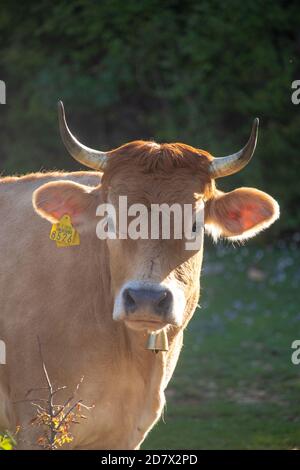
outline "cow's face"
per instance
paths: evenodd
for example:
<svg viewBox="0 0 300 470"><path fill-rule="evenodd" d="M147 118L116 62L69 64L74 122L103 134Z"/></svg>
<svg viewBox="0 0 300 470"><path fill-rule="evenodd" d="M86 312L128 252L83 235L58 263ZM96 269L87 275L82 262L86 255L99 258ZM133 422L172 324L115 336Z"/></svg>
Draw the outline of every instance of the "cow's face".
<svg viewBox="0 0 300 470"><path fill-rule="evenodd" d="M109 249L112 286L115 298L113 314L114 320L125 321L128 326L135 329L159 330L167 325L182 326L187 320L187 316L191 311L198 297L200 269L201 265L204 225L205 183L189 168L176 168L167 172L157 171L147 173L139 167L130 172L116 171L110 179L107 188L107 200L115 207L118 222L121 210L125 210L120 206L120 196L126 196L128 207L128 227L141 215L135 211L142 203L146 212L139 219L141 223L146 223L143 239L133 239L129 228L124 239L120 237L119 226L116 227L117 239L108 239L107 244ZM190 209L191 219L187 218L184 225L184 213ZM190 243L191 238L195 239L196 249ZM159 226L153 227L158 220ZM198 224L194 223L197 216ZM166 222L170 230L166 229Z"/></svg>
<svg viewBox="0 0 300 470"><path fill-rule="evenodd" d="M151 221L152 204L171 206L176 203L183 209L185 204L192 208L193 218L197 217L198 223L196 228L197 248L187 249L187 231L187 227L182 227L182 238L175 239L172 223L169 239L164 239L160 227L158 237L152 238L150 228L147 239L132 239L129 233L120 233L118 223L115 229L117 239L109 239L99 243L105 243L109 250L110 270L114 298L113 319L117 321L124 321L128 327L137 330L155 331L170 325L181 327L186 324L193 312L198 300L200 271L202 259L203 223L215 238L222 236L237 240L251 237L271 224L278 216L278 205L268 194L251 188L241 188L226 194L217 191L208 170L212 157L204 152L182 145L174 144L161 146L157 144L140 142L128 144L113 154L101 187L92 189L75 183L62 181L45 184L35 192L33 198L34 207L39 214L53 223L66 213L70 215L74 224L80 233L86 230L95 230L95 224L90 221L96 219L96 210L100 203L110 203L115 209L118 222L120 213L119 196L126 196L129 211L128 226L137 215L136 211L130 212L130 208L135 204L143 204L146 208L150 227ZM191 222L190 231L195 230Z"/></svg>

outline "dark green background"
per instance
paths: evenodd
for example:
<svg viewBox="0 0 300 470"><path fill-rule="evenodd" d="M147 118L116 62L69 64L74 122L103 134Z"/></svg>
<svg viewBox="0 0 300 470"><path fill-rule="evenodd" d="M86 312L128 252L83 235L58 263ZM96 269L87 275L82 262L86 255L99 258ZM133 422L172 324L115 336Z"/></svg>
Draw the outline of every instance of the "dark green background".
<svg viewBox="0 0 300 470"><path fill-rule="evenodd" d="M249 134L253 117L261 117L261 131L255 159L244 172L221 182L222 189L228 190L240 185L254 186L270 192L280 203L283 214L280 223L275 224L269 233L275 235L296 230L300 220L298 205L300 189L298 183L299 163L300 107L291 103L291 83L300 77L300 7L298 1L249 0L205 1L148 0L54 1L47 0L22 2L12 0L0 2L0 78L7 84L7 104L0 106L0 143L1 171L6 174L49 169L75 169L79 168L64 151L57 130L56 103L59 98L64 99L72 129L89 146L108 149L138 138L166 141L182 141L207 150L217 156L236 151L244 144Z"/></svg>

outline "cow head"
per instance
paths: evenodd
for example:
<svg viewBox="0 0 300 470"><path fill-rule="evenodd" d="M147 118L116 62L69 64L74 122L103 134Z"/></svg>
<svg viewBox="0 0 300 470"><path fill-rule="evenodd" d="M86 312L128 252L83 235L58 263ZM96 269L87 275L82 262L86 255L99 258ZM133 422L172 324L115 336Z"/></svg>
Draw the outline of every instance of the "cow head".
<svg viewBox="0 0 300 470"><path fill-rule="evenodd" d="M92 230L96 240L95 224L90 222L95 219L98 204L109 203L115 210L117 222L120 215L120 196L127 196L128 227L138 214L136 203L147 208L146 218L149 223L146 237L133 239L128 234L120 233L120 226L115 227L116 238L105 240L108 248L112 289L114 297L113 319L125 322L128 327L137 330L158 331L169 325L179 329L188 322L197 304L199 293L199 282L202 259L203 227L216 238L224 237L234 240L242 240L253 236L274 222L279 215L278 203L267 194L252 188L242 188L226 193L216 190L215 179L235 173L244 167L252 157L257 140L258 120L255 120L249 141L240 152L226 157L214 158L208 153L184 144L158 144L154 142L134 141L107 153L93 150L80 144L70 131L65 120L63 105L59 103L59 119L62 138L68 150L75 159L89 167L104 172L101 186L93 188L67 181L59 181L46 184L34 192L33 199L35 210L43 217L54 223L64 214L69 214L79 233ZM191 207L192 219L188 229L182 227L182 237L175 236L174 226L177 216L171 217L170 237L164 240L160 226L158 236L151 237L151 216L153 204L160 207L173 208L175 203L183 215L185 206ZM197 238L197 248L187 249L187 240L188 236ZM201 221L195 225L194 220Z"/></svg>

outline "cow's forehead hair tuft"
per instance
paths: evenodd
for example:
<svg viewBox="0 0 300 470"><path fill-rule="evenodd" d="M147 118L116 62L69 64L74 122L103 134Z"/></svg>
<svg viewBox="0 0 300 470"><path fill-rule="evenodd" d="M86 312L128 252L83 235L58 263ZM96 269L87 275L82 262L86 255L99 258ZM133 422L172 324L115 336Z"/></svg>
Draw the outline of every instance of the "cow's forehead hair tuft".
<svg viewBox="0 0 300 470"><path fill-rule="evenodd" d="M126 181L131 180L136 175L137 179L142 178L145 184L148 177L155 176L157 182L160 176L164 182L167 177L170 182L177 178L186 180L189 175L193 175L201 183L202 188L207 188L209 193L212 194L212 186L214 186L209 174L209 167L210 163L213 158L208 152L180 143L165 143L161 144L151 141L142 141L140 140L127 143L109 153L108 165L103 178L103 186L109 187L112 180L117 175L126 186ZM183 171L175 171L180 168ZM187 184L187 180L181 182Z"/></svg>
<svg viewBox="0 0 300 470"><path fill-rule="evenodd" d="M191 168L197 171L208 172L208 168L210 163L213 158L207 151L195 148L186 144L178 143L164 143L160 144L152 141L144 141L140 140L127 143L116 149L109 152L108 168L108 172L113 171L118 167L125 165L132 165L142 167L146 170L150 171L157 170L170 170L176 168Z"/></svg>

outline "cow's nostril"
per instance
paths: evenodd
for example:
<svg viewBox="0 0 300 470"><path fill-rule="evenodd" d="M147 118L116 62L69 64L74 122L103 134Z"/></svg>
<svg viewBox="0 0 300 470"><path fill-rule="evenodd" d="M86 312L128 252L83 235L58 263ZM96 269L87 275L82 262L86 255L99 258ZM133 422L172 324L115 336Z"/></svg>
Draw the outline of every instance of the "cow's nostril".
<svg viewBox="0 0 300 470"><path fill-rule="evenodd" d="M131 294L129 289L126 289L123 294L124 303L125 309L127 312L133 312L135 311L137 307L136 302L132 295Z"/></svg>
<svg viewBox="0 0 300 470"><path fill-rule="evenodd" d="M168 289L164 288L133 288L129 287L124 290L123 295L123 302L125 311L127 314L134 313L138 311L142 312L142 311L158 315L167 315L172 308L173 300L172 293Z"/></svg>
<svg viewBox="0 0 300 470"><path fill-rule="evenodd" d="M172 302L172 295L170 291L166 290L161 294L161 298L158 301L156 305L156 309L158 313L168 313L168 312L170 309Z"/></svg>

